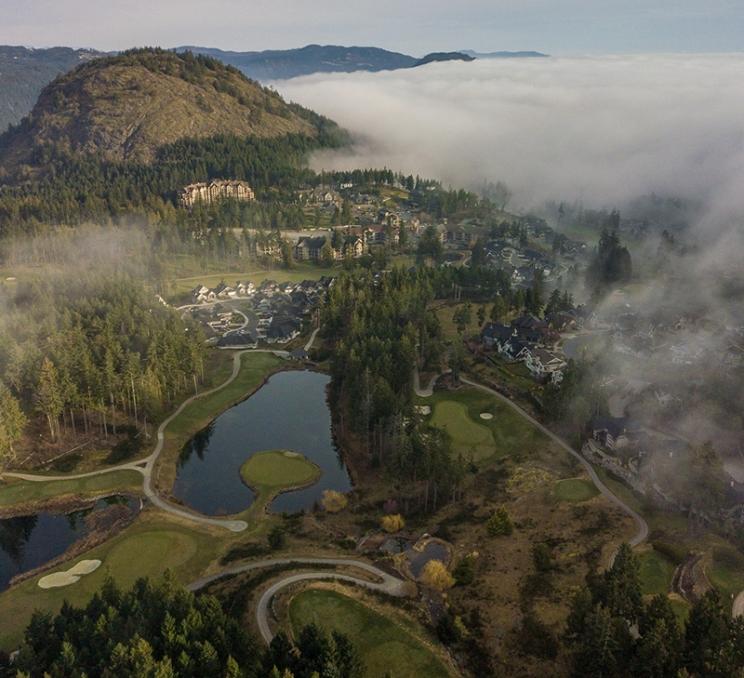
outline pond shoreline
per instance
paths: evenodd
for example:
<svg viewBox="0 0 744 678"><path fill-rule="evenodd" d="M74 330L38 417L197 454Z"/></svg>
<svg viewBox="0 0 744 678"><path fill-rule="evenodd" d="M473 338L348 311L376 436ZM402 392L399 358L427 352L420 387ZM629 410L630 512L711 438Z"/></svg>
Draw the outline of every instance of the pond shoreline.
<svg viewBox="0 0 744 678"><path fill-rule="evenodd" d="M113 504L100 510L103 515L97 518L98 525L93 525L90 532L74 542L61 554L32 569L17 574L10 579L5 589L9 589L16 585L33 578L68 561L73 559L111 539L133 523L140 513L139 509L132 509L127 506L124 511L119 511L119 515L115 515L117 507L124 506ZM140 495L125 493L117 493L106 497L102 497L86 502L85 504L59 513L66 515L78 511L93 508L98 501L111 497L120 497L131 500L140 499ZM106 517L111 517L110 523L105 521Z"/></svg>

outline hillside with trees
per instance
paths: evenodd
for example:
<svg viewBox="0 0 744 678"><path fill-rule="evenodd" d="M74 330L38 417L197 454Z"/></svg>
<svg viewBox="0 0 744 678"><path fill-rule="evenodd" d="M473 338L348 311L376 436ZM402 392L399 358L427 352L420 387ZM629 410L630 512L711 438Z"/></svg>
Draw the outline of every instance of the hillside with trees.
<svg viewBox="0 0 744 678"><path fill-rule="evenodd" d="M324 121L318 116L296 105L289 105L275 92L247 79L240 71L208 57L155 49L142 49L93 60L57 78L44 89L30 115L0 138L0 163L7 173L22 175L48 163L49 155L94 156L106 161L148 164L156 160L158 149L183 139L203 139L221 135L267 139L295 135L316 138Z"/></svg>

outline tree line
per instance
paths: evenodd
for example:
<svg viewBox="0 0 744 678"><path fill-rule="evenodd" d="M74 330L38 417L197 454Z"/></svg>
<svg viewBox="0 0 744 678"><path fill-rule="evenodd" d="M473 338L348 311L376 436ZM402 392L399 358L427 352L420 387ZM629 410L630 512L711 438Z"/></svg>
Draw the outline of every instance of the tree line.
<svg viewBox="0 0 744 678"><path fill-rule="evenodd" d="M268 648L261 647L255 637L248 633L242 620L226 614L216 596L196 595L183 589L167 574L155 582L140 578L128 592L122 590L109 578L83 609L64 602L58 615L35 611L25 631L21 649L11 666L7 656L0 658L0 674L20 678L100 676L106 678L201 678L208 676L231 678L310 678L314 676L333 676L339 678L362 678L364 667L357 650L345 635L335 632L329 635L313 624L302 628L294 645L280 632Z"/></svg>
<svg viewBox="0 0 744 678"><path fill-rule="evenodd" d="M413 413L413 374L418 360L432 352L431 346L441 344L441 332L436 316L427 309L434 296L427 269L410 271L397 268L383 275L361 269L343 273L330 291L324 308L322 325L326 336L335 343L331 361L331 395L342 434L356 436L369 462L383 467L402 486L417 488L402 499L410 509L434 510L444 500L457 496L463 473L463 461L453 457L448 437L440 431L416 422Z"/></svg>
<svg viewBox="0 0 744 678"><path fill-rule="evenodd" d="M69 276L45 278L19 285L7 303L7 311L0 326L0 408L0 458L7 463L14 457L14 443L20 438L27 421L39 416L45 420L48 437L54 443L66 430L75 433L116 432L117 423L130 422L139 425L156 417L184 392L193 392L197 382L203 380L204 362L203 336L197 327L183 322L176 312L160 304L144 285L123 273L105 277L97 273L82 273L76 281Z"/></svg>

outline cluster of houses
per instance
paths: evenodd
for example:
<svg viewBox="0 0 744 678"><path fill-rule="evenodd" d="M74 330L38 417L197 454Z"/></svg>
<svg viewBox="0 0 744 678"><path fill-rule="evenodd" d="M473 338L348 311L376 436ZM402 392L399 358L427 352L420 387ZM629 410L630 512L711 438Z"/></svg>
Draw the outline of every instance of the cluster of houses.
<svg viewBox="0 0 744 678"><path fill-rule="evenodd" d="M321 235L300 236L294 247L294 258L298 261L320 261L327 255L335 260L347 258L359 258L368 252L370 247L374 245L391 244L398 244L400 235L400 222L389 217L389 223L364 226L356 225L339 226Z"/></svg>
<svg viewBox="0 0 744 678"><path fill-rule="evenodd" d="M255 200L254 190L245 182L237 180L211 180L213 181L195 183L184 187L179 194L179 201L183 206L192 207L198 203L210 204L219 200L228 199L247 201Z"/></svg>
<svg viewBox="0 0 744 678"><path fill-rule="evenodd" d="M300 334L303 324L309 320L333 281L329 276L317 280L278 283L272 280L264 280L258 287L251 282L238 282L233 286L228 286L224 282L211 289L203 285L197 286L192 292L193 305L190 309L191 315L211 329L216 338L216 345L220 348L256 348L260 342L271 344L284 344L293 340Z"/></svg>
<svg viewBox="0 0 744 678"><path fill-rule="evenodd" d="M563 378L563 372L567 365L567 361L557 347L562 332L576 328L578 320L575 314L567 312L551 314L543 320L531 315L520 316L507 325L493 322L485 324L481 332L481 342L486 349L494 351L505 360L516 362L522 362L535 378L542 381L549 380L558 384Z"/></svg>

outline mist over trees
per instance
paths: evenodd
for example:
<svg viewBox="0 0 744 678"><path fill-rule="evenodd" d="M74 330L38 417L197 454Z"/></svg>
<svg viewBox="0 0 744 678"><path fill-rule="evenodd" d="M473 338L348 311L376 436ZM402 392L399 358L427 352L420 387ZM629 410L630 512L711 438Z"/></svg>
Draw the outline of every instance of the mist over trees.
<svg viewBox="0 0 744 678"><path fill-rule="evenodd" d="M606 289L611 285L627 283L632 277L632 263L631 256L627 248L622 246L616 227L610 230L606 229L601 234L596 254L587 267L586 276L587 283L594 293L597 294ZM618 217L612 220L619 223L619 214L612 213Z"/></svg>

